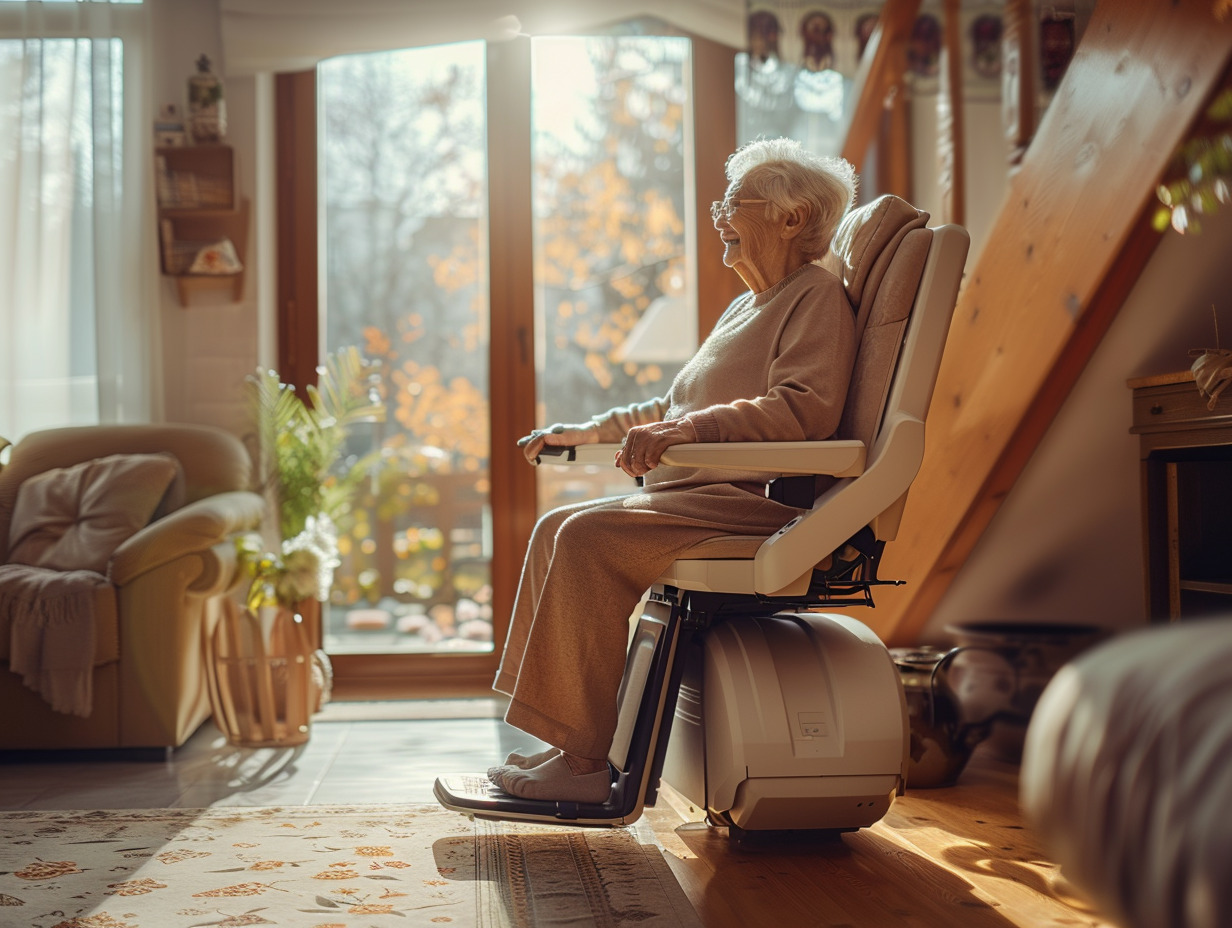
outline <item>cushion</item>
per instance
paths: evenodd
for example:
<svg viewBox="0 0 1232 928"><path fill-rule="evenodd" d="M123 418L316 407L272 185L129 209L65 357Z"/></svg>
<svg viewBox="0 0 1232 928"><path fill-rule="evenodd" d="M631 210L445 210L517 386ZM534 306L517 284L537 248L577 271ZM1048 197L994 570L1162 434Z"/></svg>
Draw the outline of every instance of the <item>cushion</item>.
<svg viewBox="0 0 1232 928"><path fill-rule="evenodd" d="M88 570L103 574L115 549L149 522L179 470L173 457L163 454L137 455L114 455L87 461L71 467L53 469L25 480L19 488L10 529L9 562L63 571Z"/></svg>
<svg viewBox="0 0 1232 928"><path fill-rule="evenodd" d="M887 263L874 298L866 296L866 305L861 308L864 324L838 434L841 438L861 440L871 448L881 423L892 380L896 369L907 325L932 241L932 232L926 229L910 228L894 249L893 260Z"/></svg>
<svg viewBox="0 0 1232 928"><path fill-rule="evenodd" d="M831 250L820 263L840 278L854 308L862 305L865 296L873 296L885 267L877 261L889 246L897 247L897 242L908 230L926 225L929 215L918 210L897 196L886 194L866 205L851 211L842 220L831 245Z"/></svg>
<svg viewBox="0 0 1232 928"><path fill-rule="evenodd" d="M1064 875L1093 899L1110 919L1127 928L1221 928L1232 924L1232 830L1228 827L1232 785L1232 615L1125 632L1073 659L1056 674L1041 696L1028 726L1020 778L1023 811Z"/></svg>

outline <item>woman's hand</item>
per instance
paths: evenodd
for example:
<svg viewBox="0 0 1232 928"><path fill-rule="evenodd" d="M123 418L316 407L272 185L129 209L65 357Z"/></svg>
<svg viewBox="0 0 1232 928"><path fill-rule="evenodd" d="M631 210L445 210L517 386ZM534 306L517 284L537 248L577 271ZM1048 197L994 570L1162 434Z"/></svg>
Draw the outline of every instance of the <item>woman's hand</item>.
<svg viewBox="0 0 1232 928"><path fill-rule="evenodd" d="M527 461L534 463L545 444L555 446L572 446L598 442L598 426L593 423L577 425L569 425L557 423L542 430L535 430L529 435L518 440L517 444L522 450Z"/></svg>
<svg viewBox="0 0 1232 928"><path fill-rule="evenodd" d="M681 418L631 428L626 434L621 449L616 453L614 463L632 477L640 477L658 466L661 456L667 448L675 444L697 442L697 433L689 419Z"/></svg>

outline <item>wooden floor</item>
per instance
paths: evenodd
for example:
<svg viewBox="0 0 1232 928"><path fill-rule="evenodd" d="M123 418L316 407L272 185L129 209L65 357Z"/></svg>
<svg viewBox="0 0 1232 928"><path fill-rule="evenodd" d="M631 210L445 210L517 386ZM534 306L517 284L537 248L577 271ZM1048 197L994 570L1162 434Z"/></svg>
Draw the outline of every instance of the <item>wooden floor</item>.
<svg viewBox="0 0 1232 928"><path fill-rule="evenodd" d="M906 791L880 823L823 846L778 846L744 851L731 846L725 829L687 823L665 795L635 827L655 834L675 875L707 928L1036 928L1108 925L1073 896L1022 821L1017 806L1017 768L978 750L954 788ZM542 746L499 720L503 708L489 699L368 704L332 703L315 722L309 744L293 749L243 749L230 746L210 722L164 763L79 758L4 764L0 774L0 809L119 809L130 808L315 805L363 803L432 803L433 778L444 773L481 770L511 750L530 751Z"/></svg>
<svg viewBox="0 0 1232 928"><path fill-rule="evenodd" d="M909 791L895 801L888 815L874 827L845 835L832 843L744 850L732 846L724 829L685 822L667 799L646 814L676 876L707 928L982 928L1046 928L1050 926L1111 926L1071 891L1022 820L1017 803L1018 768L978 750L954 788Z"/></svg>

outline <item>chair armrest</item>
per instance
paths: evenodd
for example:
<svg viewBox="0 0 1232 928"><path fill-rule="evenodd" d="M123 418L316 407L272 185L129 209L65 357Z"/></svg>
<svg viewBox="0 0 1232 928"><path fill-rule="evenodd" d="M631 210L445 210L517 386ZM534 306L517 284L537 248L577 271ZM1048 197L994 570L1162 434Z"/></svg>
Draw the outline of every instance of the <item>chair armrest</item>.
<svg viewBox="0 0 1232 928"><path fill-rule="evenodd" d="M866 460L866 447L862 442L854 440L828 440L830 441L685 443L670 446L660 459L663 464L674 466L753 471L769 474L827 475L839 477L856 476L863 473ZM539 463L588 465L611 464L620 445L616 444L588 444L563 448L556 457L545 447Z"/></svg>
<svg viewBox="0 0 1232 928"><path fill-rule="evenodd" d="M214 495L189 504L148 525L118 547L111 560L109 575L114 584L123 585L140 575L186 555L205 552L239 532L260 528L267 504L262 496L248 491L231 491Z"/></svg>
<svg viewBox="0 0 1232 928"><path fill-rule="evenodd" d="M826 490L810 511L803 513L766 540L758 550L754 565L754 590L769 596L792 583L815 565L821 556L836 550L862 527L869 525L901 501L908 490L923 460L925 431L923 422L901 411L889 419L878 438L873 459L859 479L840 483ZM879 532L878 537L889 540Z"/></svg>

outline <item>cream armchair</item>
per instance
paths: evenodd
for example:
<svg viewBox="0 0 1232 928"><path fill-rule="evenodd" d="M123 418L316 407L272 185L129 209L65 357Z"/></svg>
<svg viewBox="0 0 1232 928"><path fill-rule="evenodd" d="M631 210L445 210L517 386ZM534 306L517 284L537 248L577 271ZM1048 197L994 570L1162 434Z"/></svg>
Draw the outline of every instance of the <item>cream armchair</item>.
<svg viewBox="0 0 1232 928"><path fill-rule="evenodd" d="M234 536L261 526L265 500L250 490L251 464L246 448L234 435L212 427L184 425L131 425L60 428L31 434L11 448L9 464L0 471L0 706L0 749L113 748L166 750L181 745L209 714L202 645L204 627L216 620L222 599L239 584ZM133 523L116 530L116 510ZM71 522L74 505L91 521ZM151 514L142 509L141 497L157 502ZM131 463L152 464L153 470L129 470ZM76 567L86 562L86 569L55 570L56 563Z"/></svg>

